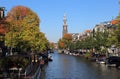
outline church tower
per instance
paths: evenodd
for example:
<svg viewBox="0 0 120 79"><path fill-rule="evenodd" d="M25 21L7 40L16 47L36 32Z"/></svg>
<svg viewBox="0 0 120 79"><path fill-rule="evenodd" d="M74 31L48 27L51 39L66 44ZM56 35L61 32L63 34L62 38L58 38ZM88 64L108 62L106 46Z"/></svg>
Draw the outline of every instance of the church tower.
<svg viewBox="0 0 120 79"><path fill-rule="evenodd" d="M68 33L67 24L66 14L64 14L63 21L63 32L62 36L63 38L64 34L67 34Z"/></svg>

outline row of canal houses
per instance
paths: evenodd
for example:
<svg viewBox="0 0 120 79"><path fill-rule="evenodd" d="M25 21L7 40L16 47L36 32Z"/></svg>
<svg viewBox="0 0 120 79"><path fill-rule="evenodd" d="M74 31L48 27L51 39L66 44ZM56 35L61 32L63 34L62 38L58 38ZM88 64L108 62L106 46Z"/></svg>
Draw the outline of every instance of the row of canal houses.
<svg viewBox="0 0 120 79"><path fill-rule="evenodd" d="M71 33L72 37L72 40L75 41L80 40L80 41L88 37L92 34L93 34L94 31L94 33L98 31L100 32L104 32L106 30L109 32L113 31L110 29L117 27L115 25L117 22L117 20L112 20L110 21L106 21L95 25L95 27L91 30L87 30L82 33ZM107 49L110 56L120 56L120 54L118 50L120 50L114 46L116 45L112 45L111 48L109 48ZM87 50L82 50L85 51Z"/></svg>

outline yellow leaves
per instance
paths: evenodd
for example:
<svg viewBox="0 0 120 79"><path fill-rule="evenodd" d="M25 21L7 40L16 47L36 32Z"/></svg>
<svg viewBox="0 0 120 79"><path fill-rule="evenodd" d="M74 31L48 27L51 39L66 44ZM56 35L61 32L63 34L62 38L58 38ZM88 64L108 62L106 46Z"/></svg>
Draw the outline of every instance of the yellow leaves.
<svg viewBox="0 0 120 79"><path fill-rule="evenodd" d="M67 48L70 43L72 40L72 35L70 34L64 34L63 38L58 41L58 44L59 48L63 48L61 49Z"/></svg>
<svg viewBox="0 0 120 79"><path fill-rule="evenodd" d="M7 19L6 21L10 24L9 28L9 32L6 35L6 44L7 46L11 46L10 43L11 45L11 39L13 40L12 43L13 43L12 46L17 46L23 50L27 48L31 48L33 50L41 51L46 49L46 45L48 42L48 41L45 36L41 31L40 33L39 26L40 20L36 13L29 9L29 8L22 6L15 6L17 7L13 7L7 15ZM9 35L13 35L12 37Z"/></svg>
<svg viewBox="0 0 120 79"><path fill-rule="evenodd" d="M63 39L59 39L58 44L59 48L63 48L61 49L65 48L65 41L64 43Z"/></svg>
<svg viewBox="0 0 120 79"><path fill-rule="evenodd" d="M59 44L60 48L64 48L65 47L65 43L64 42L60 42Z"/></svg>

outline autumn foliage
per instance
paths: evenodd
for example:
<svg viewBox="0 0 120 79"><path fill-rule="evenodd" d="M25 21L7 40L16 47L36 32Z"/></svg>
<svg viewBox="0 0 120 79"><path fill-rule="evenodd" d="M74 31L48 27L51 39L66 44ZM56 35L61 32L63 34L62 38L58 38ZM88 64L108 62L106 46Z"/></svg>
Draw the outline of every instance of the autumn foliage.
<svg viewBox="0 0 120 79"><path fill-rule="evenodd" d="M9 24L9 30L5 36L5 45L12 48L18 48L25 52L28 51L42 51L47 49L48 41L45 36L44 33L40 32L40 30L39 26L40 20L37 14L31 10L31 9L24 6L16 6L12 8L7 14L6 20Z"/></svg>
<svg viewBox="0 0 120 79"><path fill-rule="evenodd" d="M64 42L60 42L59 45L60 48L64 48L65 47L65 43Z"/></svg>
<svg viewBox="0 0 120 79"><path fill-rule="evenodd" d="M26 17L24 16L27 16L28 12L29 14L30 9L26 7L22 6L18 6L14 7L8 12L7 17L7 21L16 20L21 20Z"/></svg>
<svg viewBox="0 0 120 79"><path fill-rule="evenodd" d="M60 38L58 42L58 46L60 49L64 49L65 48L65 44L63 40L61 39Z"/></svg>
<svg viewBox="0 0 120 79"><path fill-rule="evenodd" d="M0 35L5 35L5 34L7 31L7 25L6 18L2 18L1 20L0 18Z"/></svg>
<svg viewBox="0 0 120 79"><path fill-rule="evenodd" d="M68 48L68 46L72 40L72 35L70 34L64 34L63 38L58 41L58 44L59 48L64 49Z"/></svg>
<svg viewBox="0 0 120 79"><path fill-rule="evenodd" d="M3 24L0 24L0 34L3 35L6 33L6 29L5 31L4 26Z"/></svg>
<svg viewBox="0 0 120 79"><path fill-rule="evenodd" d="M72 40L72 35L70 34L64 34L63 39L65 39L69 41L70 40Z"/></svg>
<svg viewBox="0 0 120 79"><path fill-rule="evenodd" d="M118 20L112 20L111 23L112 24L114 25L118 23Z"/></svg>

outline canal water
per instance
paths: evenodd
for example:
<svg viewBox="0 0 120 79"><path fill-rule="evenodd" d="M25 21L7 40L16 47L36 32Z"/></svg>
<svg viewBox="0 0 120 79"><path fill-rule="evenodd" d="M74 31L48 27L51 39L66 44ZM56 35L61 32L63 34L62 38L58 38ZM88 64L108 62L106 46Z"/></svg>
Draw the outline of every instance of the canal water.
<svg viewBox="0 0 120 79"><path fill-rule="evenodd" d="M74 56L63 54L58 54L57 52L53 54L52 55L53 59L54 59L53 61L48 63L45 67L46 67L44 71L41 72L41 78L39 79L120 79L120 69L113 68L107 67L104 65L100 65L94 62L90 62L90 61L78 56Z"/></svg>

